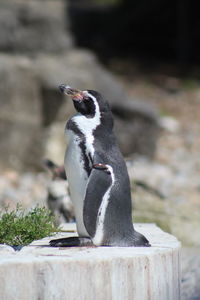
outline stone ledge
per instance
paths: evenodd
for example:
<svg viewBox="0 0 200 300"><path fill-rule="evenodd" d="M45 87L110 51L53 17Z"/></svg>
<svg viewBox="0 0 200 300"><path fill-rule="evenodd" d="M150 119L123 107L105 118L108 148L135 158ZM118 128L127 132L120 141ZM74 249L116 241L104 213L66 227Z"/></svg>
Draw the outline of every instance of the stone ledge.
<svg viewBox="0 0 200 300"><path fill-rule="evenodd" d="M45 300L84 299L88 300L98 299L103 300L107 299L120 300L128 299L141 300L149 299L156 300L175 300L180 299L180 273L179 258L180 244L174 236L164 232L154 224L135 224L135 229L144 234L149 240L152 246L151 248L135 247L124 248L120 247L100 247L52 248L47 245L50 238L45 238L39 241L34 242L17 253L10 246L0 245L0 299L4 300L14 300L40 299ZM69 232L59 233L56 237L70 236L74 235L75 228L75 224L66 224L63 229Z"/></svg>

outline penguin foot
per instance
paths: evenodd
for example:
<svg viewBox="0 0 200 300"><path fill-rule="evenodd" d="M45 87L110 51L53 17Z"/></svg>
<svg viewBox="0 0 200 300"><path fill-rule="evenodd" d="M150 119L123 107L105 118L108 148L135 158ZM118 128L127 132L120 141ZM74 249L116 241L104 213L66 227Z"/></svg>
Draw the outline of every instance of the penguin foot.
<svg viewBox="0 0 200 300"><path fill-rule="evenodd" d="M134 242L134 246L137 247L151 247L151 245L144 235L143 235L136 231L134 231L134 237L133 235Z"/></svg>
<svg viewBox="0 0 200 300"><path fill-rule="evenodd" d="M94 246L91 239L90 238L78 237L70 237L68 238L63 238L51 240L49 243L51 247L73 247L90 246Z"/></svg>

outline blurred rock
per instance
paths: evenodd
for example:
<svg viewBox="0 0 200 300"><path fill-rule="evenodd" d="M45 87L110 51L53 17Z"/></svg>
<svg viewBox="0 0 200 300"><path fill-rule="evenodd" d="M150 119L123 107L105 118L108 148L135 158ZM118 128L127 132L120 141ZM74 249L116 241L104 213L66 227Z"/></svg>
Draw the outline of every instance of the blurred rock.
<svg viewBox="0 0 200 300"><path fill-rule="evenodd" d="M92 89L97 90L103 94L104 94L111 104L116 102L119 103L128 100L127 94L118 80L99 63L94 54L89 51L84 50L80 50L74 49L73 51L69 51L63 54L58 56L52 55L39 55L36 60L35 67L38 71L39 76L42 83L45 88L52 89L57 89L58 84L66 82L72 86L76 86L80 89ZM62 114L61 118L64 116Z"/></svg>
<svg viewBox="0 0 200 300"><path fill-rule="evenodd" d="M0 3L0 51L24 53L52 52L65 51L73 46L72 39L68 30L67 32L65 1L60 0L52 1L37 1L31 0L27 1L7 0Z"/></svg>
<svg viewBox="0 0 200 300"><path fill-rule="evenodd" d="M56 161L59 165L63 165L64 163L64 157L66 149L67 143L67 142L64 135L65 121L63 122L59 122L57 121L55 122L46 128L45 132L45 136L44 151L43 156L46 158L50 158L54 161Z"/></svg>
<svg viewBox="0 0 200 300"><path fill-rule="evenodd" d="M20 171L38 169L43 157L49 157L62 165L66 144L64 137L64 130L66 121L74 112L73 104L64 97L58 90L58 85L65 82L80 89L94 89L102 93L109 101L115 116L115 128L120 146L125 156L134 153L139 153L152 157L155 151L159 128L156 113L146 104L129 100L126 91L115 77L102 66L91 52L74 48L68 24L66 24L66 12L65 7L66 1L62 0L52 1L48 0L42 1L8 0L0 3L0 119L1 123L0 132L0 144L1 150L0 169L13 168Z"/></svg>
<svg viewBox="0 0 200 300"><path fill-rule="evenodd" d="M116 78L102 67L98 62L93 54L87 51L79 50L74 50L65 55L61 55L56 59L51 55L40 55L36 61L35 67L36 67L45 92L43 95L43 102L49 111L49 115L52 115L51 119L55 118L55 112L57 112L56 123L49 124L49 133L47 129L47 134L46 153L48 158L52 148L49 148L49 145L53 145L55 140L57 142L56 153L63 153L66 147L66 143L64 139L60 139L63 134L66 121L75 111L71 102L65 97L66 101L62 102L64 98L61 100L57 101L56 94L61 98L57 86L63 82L80 89L92 89L97 90L103 94L109 101L115 118L115 130L120 147L124 155L130 155L133 153L137 153L145 155L149 157L153 157L159 132L158 116L155 110L149 105L141 101L135 101L129 99L125 90ZM60 163L60 159L55 156L49 156L54 160ZM51 98L53 94L54 99Z"/></svg>
<svg viewBox="0 0 200 300"><path fill-rule="evenodd" d="M66 23L66 1L59 0L55 1L13 0L8 0L0 2L0 51L6 52L7 54L0 53L0 120L1 124L0 131L0 144L1 150L0 169L13 168L17 170L21 170L38 169L41 164L45 136L44 127L54 120L48 121L52 116L43 101L48 96L45 89L39 81L38 74L39 71L34 69L34 57L37 57L38 53L58 53L71 49L73 44L71 36ZM52 90L50 100L55 96ZM55 111L52 100L51 105ZM61 98L57 97L56 101Z"/></svg>
<svg viewBox="0 0 200 300"><path fill-rule="evenodd" d="M20 174L14 171L9 170L5 172L0 175L0 210L4 209L8 206L9 210L13 210L16 208L17 204L21 205L23 209L31 209L37 205L41 206L48 206L46 201L48 193L47 190L50 179L46 174L42 173L35 174L33 173L26 173Z"/></svg>
<svg viewBox="0 0 200 300"><path fill-rule="evenodd" d="M0 210L2 211L6 208L10 211L15 210L18 204L23 208L21 209L29 210L33 208L38 205L41 207L45 206L49 208L52 212L55 217L55 221L56 225L60 225L61 223L74 221L74 209L71 201L69 195L68 189L68 185L67 181L57 178L53 179L46 173L40 173L36 174L32 173L26 173L20 174L12 170L8 170L0 175Z"/></svg>
<svg viewBox="0 0 200 300"><path fill-rule="evenodd" d="M181 283L181 300L196 300L200 299L200 284L199 286L200 278L200 248L198 247L195 247L191 248L182 248L181 251L181 272L182 276Z"/></svg>
<svg viewBox="0 0 200 300"><path fill-rule="evenodd" d="M114 127L119 144L121 150L126 157L132 154L138 154L146 156L151 158L155 155L157 141L160 131L158 114L154 108L146 102L133 100L127 100L120 102L118 98L118 101L112 103L111 107L115 118L115 129Z"/></svg>
<svg viewBox="0 0 200 300"><path fill-rule="evenodd" d="M34 59L19 55L12 56L3 54L0 54L0 75L2 79L0 85L0 119L2 124L0 134L1 140L0 144L3 155L0 164L3 168L10 167L20 170L39 166L43 155L48 157L62 164L66 143L64 136L64 130L66 121L75 111L72 102L59 92L58 85L65 82L72 86L82 89L94 89L100 91L109 101L115 117L115 128L120 146L124 154L127 155L134 153L139 153L152 157L155 151L159 128L156 113L147 105L141 102L136 102L129 100L123 87L115 78L99 64L94 55L87 51L79 50L74 50L60 55L44 54L37 55Z"/></svg>
<svg viewBox="0 0 200 300"><path fill-rule="evenodd" d="M0 57L0 121L0 147L1 151L0 168L7 168L12 167L19 170L25 166L34 167L38 166L40 163L39 159L42 155L41 138L41 125L42 121L40 93L36 75L32 68L32 61L26 57L18 56L12 56L1 54Z"/></svg>
<svg viewBox="0 0 200 300"><path fill-rule="evenodd" d="M169 116L165 116L160 119L160 124L161 128L170 132L173 133L177 132L180 128L180 124L179 123L176 119Z"/></svg>
<svg viewBox="0 0 200 300"><path fill-rule="evenodd" d="M128 163L129 174L133 184L133 194L132 196L134 204L134 222L154 222L163 229L173 234L185 245L192 246L200 246L199 235L199 231L200 221L199 217L200 213L200 205L199 200L200 196L199 181L199 155L191 155L184 150L181 154L178 148L167 164L164 164L153 162L141 158L133 162ZM134 185L135 181L144 184ZM152 193L150 190L157 191L157 193ZM148 190L143 188L143 186L147 186Z"/></svg>

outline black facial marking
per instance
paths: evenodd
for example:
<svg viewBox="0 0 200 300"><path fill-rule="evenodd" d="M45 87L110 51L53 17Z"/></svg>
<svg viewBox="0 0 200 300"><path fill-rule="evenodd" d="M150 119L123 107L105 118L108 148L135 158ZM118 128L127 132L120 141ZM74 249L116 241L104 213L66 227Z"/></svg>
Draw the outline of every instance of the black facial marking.
<svg viewBox="0 0 200 300"><path fill-rule="evenodd" d="M110 112L110 108L108 103L106 99L98 92L93 90L88 90L87 92L93 96L97 101L101 112Z"/></svg>
<svg viewBox="0 0 200 300"><path fill-rule="evenodd" d="M75 109L80 113L89 118L93 118L95 115L96 110L94 102L92 98L86 96L86 97L82 99L84 100L79 101L75 100L73 101Z"/></svg>
<svg viewBox="0 0 200 300"><path fill-rule="evenodd" d="M75 123L71 119L67 122L66 127L66 128L73 131L79 138L80 139L79 144L80 150L81 148L82 157L84 164L84 168L89 178L89 176L91 172L91 157L90 153L88 157L88 154L86 152L86 140L84 135L79 129Z"/></svg>

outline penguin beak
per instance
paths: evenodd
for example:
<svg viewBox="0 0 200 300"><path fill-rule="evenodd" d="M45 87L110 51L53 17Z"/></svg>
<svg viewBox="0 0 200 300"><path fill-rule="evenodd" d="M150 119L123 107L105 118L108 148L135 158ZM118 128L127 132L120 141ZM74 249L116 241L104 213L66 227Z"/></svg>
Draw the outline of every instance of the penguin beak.
<svg viewBox="0 0 200 300"><path fill-rule="evenodd" d="M60 84L62 85L59 85L59 88L61 92L67 95L72 98L72 100L78 101L82 101L84 97L84 95L82 91L72 88L69 86L64 84Z"/></svg>

